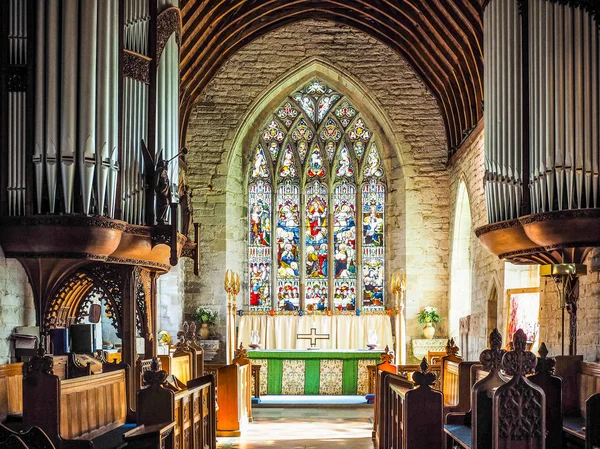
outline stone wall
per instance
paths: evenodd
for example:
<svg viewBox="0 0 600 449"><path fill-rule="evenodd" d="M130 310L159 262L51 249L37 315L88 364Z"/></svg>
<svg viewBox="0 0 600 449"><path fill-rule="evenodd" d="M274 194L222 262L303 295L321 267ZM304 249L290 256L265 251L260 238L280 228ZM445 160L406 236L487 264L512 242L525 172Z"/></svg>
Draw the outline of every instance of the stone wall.
<svg viewBox="0 0 600 449"><path fill-rule="evenodd" d="M35 310L32 290L26 274L23 268L17 260L13 259L6 259L0 247L0 364L11 363L11 342L9 338L14 328L18 326L28 326L35 325Z"/></svg>
<svg viewBox="0 0 600 449"><path fill-rule="evenodd" d="M386 142L383 150L389 185L387 225L388 239L388 275L395 270L407 267L407 335L417 335L421 332L414 318L422 306L429 305L439 307L443 315L447 315L449 203L448 189L449 179L446 164L447 149L442 118L436 101L410 66L402 57L380 42L357 30L329 22L311 20L287 25L248 44L231 57L206 87L192 113L187 133L187 179L194 192L195 220L201 224L201 275L195 278L186 264L184 314L190 313L200 303L225 313L225 298L222 282L226 268L242 273L243 283L240 306L247 300L246 251L246 219L245 172L252 142L269 114L281 99L299 85L290 83L288 90L272 88L285 82L286 75L310 60L326 61L329 70L311 76L320 76L351 98L359 110L369 119L368 123ZM266 108L248 119L252 110L260 101ZM299 84L311 74L296 75ZM360 86L367 95L358 94L352 86ZM443 322L437 333L446 335L446 326ZM225 334L221 325L216 331Z"/></svg>

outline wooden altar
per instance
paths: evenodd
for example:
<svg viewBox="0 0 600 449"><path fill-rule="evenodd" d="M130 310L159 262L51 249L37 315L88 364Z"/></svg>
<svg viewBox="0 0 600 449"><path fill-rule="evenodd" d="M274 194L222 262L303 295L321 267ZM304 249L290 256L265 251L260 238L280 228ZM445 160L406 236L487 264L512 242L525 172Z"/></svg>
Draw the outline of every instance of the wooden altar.
<svg viewBox="0 0 600 449"><path fill-rule="evenodd" d="M253 365L260 366L260 394L311 395L365 395L368 391L368 366L379 363L381 353L381 349L369 350L261 350L247 351Z"/></svg>

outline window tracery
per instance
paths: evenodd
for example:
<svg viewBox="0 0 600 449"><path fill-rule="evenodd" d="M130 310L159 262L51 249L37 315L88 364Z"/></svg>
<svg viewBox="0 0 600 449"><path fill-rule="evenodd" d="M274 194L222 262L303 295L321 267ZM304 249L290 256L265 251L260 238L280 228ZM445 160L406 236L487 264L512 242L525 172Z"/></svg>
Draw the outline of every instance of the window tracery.
<svg viewBox="0 0 600 449"><path fill-rule="evenodd" d="M382 310L384 305L385 253L384 237L386 189L383 165L376 137L352 101L320 80L313 80L286 98L274 112L262 129L249 166L248 193L250 310L326 310L332 308L339 310L355 310L358 304L361 309Z"/></svg>

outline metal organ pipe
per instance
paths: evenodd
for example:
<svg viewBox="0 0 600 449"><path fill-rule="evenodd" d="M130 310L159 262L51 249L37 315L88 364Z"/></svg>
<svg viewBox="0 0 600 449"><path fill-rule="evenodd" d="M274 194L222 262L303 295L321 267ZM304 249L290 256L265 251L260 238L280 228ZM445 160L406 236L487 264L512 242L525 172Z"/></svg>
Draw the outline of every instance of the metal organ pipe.
<svg viewBox="0 0 600 449"><path fill-rule="evenodd" d="M518 217L523 188L530 188L530 206L532 214L557 210L598 207L600 167L600 138L598 132L600 119L599 76L600 68L598 23L587 10L544 0L532 0L528 1L528 35L524 36L516 1L491 0L484 11L484 51L486 62L484 85L485 105L484 114L486 126L485 143L486 190L489 223ZM522 147L523 119L529 127L529 168L522 165ZM523 68L520 53L523 39L527 39L529 66ZM529 98L523 98L522 70L528 70ZM530 186L522 186L523 170L529 170ZM529 102L529 117L522 117L523 101ZM496 188L498 183L503 184L501 189Z"/></svg>
<svg viewBox="0 0 600 449"><path fill-rule="evenodd" d="M44 48L46 37L45 33L46 29L45 25L46 17L45 0L38 0L36 21L37 33L36 46L38 50L36 53L36 63L35 86L36 90L35 105L35 115L33 160L35 177L36 195L36 210L39 215L42 211L43 173L44 153L45 155L44 141L45 133L44 124L45 70L45 55Z"/></svg>
<svg viewBox="0 0 600 449"><path fill-rule="evenodd" d="M111 1L100 1L99 6L97 39L97 74L96 79L98 104L97 102L95 163L97 170L96 182L97 206L100 213L104 211L110 161L109 157L110 149L109 127L110 121L109 113L111 106L110 81L111 59L111 51L110 42L111 36L110 29L111 25L110 18Z"/></svg>

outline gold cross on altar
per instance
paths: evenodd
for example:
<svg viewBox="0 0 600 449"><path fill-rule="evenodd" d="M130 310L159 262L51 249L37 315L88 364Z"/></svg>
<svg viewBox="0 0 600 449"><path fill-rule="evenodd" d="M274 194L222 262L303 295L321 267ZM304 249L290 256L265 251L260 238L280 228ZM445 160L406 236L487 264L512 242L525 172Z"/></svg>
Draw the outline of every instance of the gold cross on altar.
<svg viewBox="0 0 600 449"><path fill-rule="evenodd" d="M311 328L310 334L297 334L297 339L309 339L311 340L310 345L311 345L309 349L318 349L316 346L317 339L330 339L330 334L317 334L316 332L316 328Z"/></svg>

